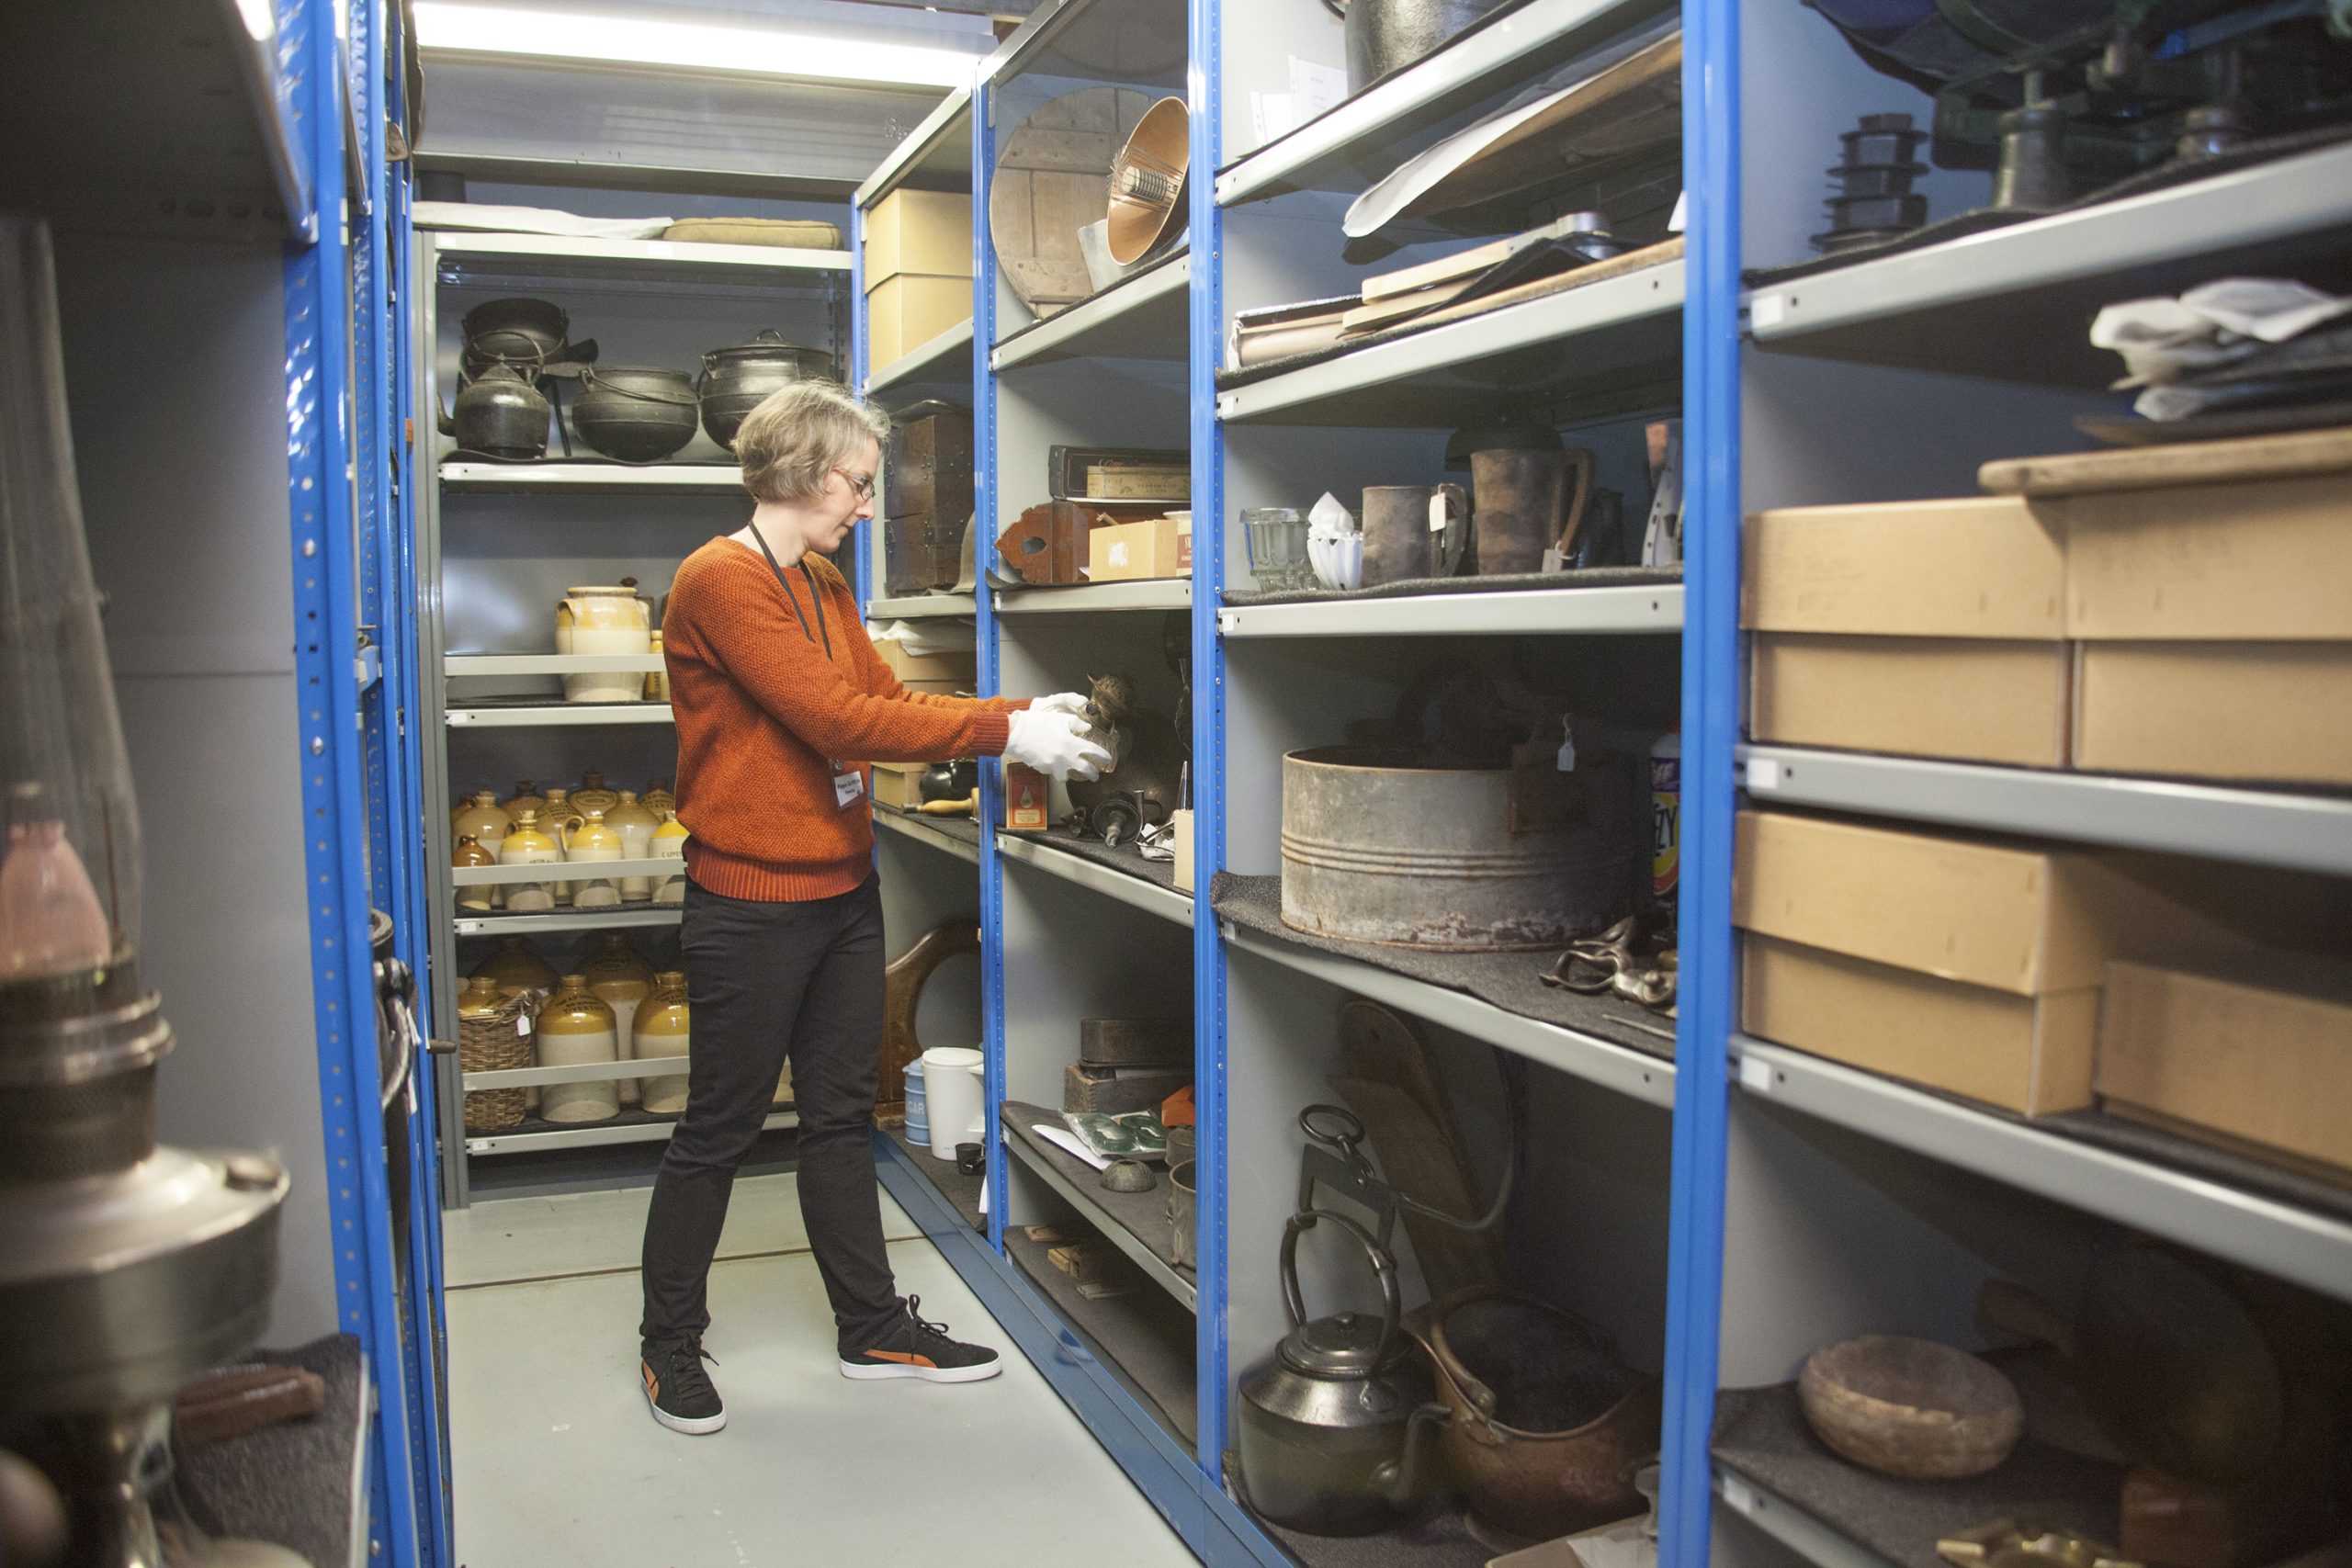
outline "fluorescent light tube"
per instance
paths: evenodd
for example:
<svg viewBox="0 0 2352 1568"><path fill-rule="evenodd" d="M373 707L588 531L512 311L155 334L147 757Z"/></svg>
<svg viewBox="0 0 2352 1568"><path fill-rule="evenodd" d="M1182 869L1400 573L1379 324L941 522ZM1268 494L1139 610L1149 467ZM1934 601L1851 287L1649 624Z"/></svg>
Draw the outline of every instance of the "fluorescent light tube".
<svg viewBox="0 0 2352 1568"><path fill-rule="evenodd" d="M976 56L941 48L694 23L562 13L419 0L413 8L420 47L435 52L459 52L684 68L812 79L952 88L972 84Z"/></svg>

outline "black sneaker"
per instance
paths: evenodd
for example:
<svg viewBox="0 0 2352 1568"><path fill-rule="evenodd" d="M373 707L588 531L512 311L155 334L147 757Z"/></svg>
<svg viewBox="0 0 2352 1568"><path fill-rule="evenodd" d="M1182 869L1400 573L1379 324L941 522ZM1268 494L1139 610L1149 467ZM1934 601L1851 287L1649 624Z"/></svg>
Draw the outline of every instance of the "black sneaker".
<svg viewBox="0 0 2352 1568"><path fill-rule="evenodd" d="M935 1382L951 1383L980 1381L997 1376L1001 1370L999 1355L994 1349L958 1342L948 1337L944 1325L923 1321L918 1314L920 1297L910 1296L903 1321L893 1327L880 1346L841 1358L840 1370L844 1377L865 1380L910 1378Z"/></svg>
<svg viewBox="0 0 2352 1568"><path fill-rule="evenodd" d="M701 1362L717 1359L702 1348L699 1339L683 1337L644 1344L639 1372L653 1418L667 1427L687 1435L707 1435L719 1431L727 1424L723 1404Z"/></svg>

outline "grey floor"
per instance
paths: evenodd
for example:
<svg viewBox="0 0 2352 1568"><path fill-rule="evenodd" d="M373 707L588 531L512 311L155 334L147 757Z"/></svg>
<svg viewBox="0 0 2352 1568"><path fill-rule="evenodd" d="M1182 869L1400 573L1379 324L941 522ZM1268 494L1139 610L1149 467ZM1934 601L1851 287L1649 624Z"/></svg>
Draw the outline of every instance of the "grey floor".
<svg viewBox="0 0 2352 1568"><path fill-rule="evenodd" d="M637 1254L647 1198L644 1190L494 1199L448 1216L445 1242L458 1551L464 1568L871 1568L910 1563L953 1568L1174 1567L1196 1561L1030 1364L1013 1350L1001 1378L968 1386L854 1382L837 1375L830 1315L806 1243L789 1173L740 1181L711 1283L713 1375L729 1404L729 1427L711 1438L681 1438L650 1421L636 1377ZM924 1316L947 1321L961 1336L1003 1344L984 1309L886 1193L885 1224L901 1290L921 1294Z"/></svg>

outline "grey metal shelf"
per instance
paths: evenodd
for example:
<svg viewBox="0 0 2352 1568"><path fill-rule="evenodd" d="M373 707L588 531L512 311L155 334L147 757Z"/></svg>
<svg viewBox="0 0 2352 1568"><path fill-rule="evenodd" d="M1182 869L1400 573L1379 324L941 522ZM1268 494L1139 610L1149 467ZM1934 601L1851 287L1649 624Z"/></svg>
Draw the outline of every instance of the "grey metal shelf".
<svg viewBox="0 0 2352 1568"><path fill-rule="evenodd" d="M556 934L586 931L676 927L680 922L683 909L678 906L627 906L613 909L565 910L517 915L456 915L452 933L460 938L513 934ZM679 874L674 862L669 874Z"/></svg>
<svg viewBox="0 0 2352 1568"><path fill-rule="evenodd" d="M1095 1199L1091 1192L1060 1170L1049 1157L1008 1126L1000 1130L1004 1148L1029 1168L1148 1277L1189 1310L1198 1312L1196 1285L1179 1272Z"/></svg>
<svg viewBox="0 0 2352 1568"><path fill-rule="evenodd" d="M1229 606L1218 611L1219 630L1229 638L1559 634L1675 634L1681 628L1683 588L1676 584L1453 593Z"/></svg>
<svg viewBox="0 0 2352 1568"><path fill-rule="evenodd" d="M875 621L934 617L973 618L977 613L974 596L968 593L956 594L933 594L873 599L867 602L866 617L869 624Z"/></svg>
<svg viewBox="0 0 2352 1568"><path fill-rule="evenodd" d="M541 705L511 705L448 708L443 716L448 728L536 728L632 725L666 725L673 722L673 707L667 703L615 704L551 704Z"/></svg>
<svg viewBox="0 0 2352 1568"><path fill-rule="evenodd" d="M960 389L968 400L971 378L971 348L975 327L968 318L871 374L865 389L869 396L879 397L891 391L954 387Z"/></svg>
<svg viewBox="0 0 2352 1568"><path fill-rule="evenodd" d="M1192 605L1192 584L1189 579L1149 579L1056 587L1005 588L997 590L992 606L999 615L1120 610L1185 610Z"/></svg>
<svg viewBox="0 0 2352 1568"><path fill-rule="evenodd" d="M995 837L999 856L1030 864L1047 874L1091 889L1189 929L1193 923L1193 897L1021 833L1001 832Z"/></svg>
<svg viewBox="0 0 2352 1568"><path fill-rule="evenodd" d="M968 841L943 830L928 818L920 815L902 813L885 807L876 807L873 818L877 825L907 838L927 844L977 865L980 858L978 841Z"/></svg>
<svg viewBox="0 0 2352 1568"><path fill-rule="evenodd" d="M658 672L665 667L661 655L606 654L603 655L559 654L444 654L444 675L450 679L533 675L543 676L594 673Z"/></svg>
<svg viewBox="0 0 2352 1568"><path fill-rule="evenodd" d="M1746 1036L1735 1036L1736 1082L1757 1100L1783 1106L1940 1161L2347 1300L2352 1300L2352 1223L2002 1118L1884 1077Z"/></svg>
<svg viewBox="0 0 2352 1568"><path fill-rule="evenodd" d="M870 209L892 189L915 182L947 189L969 189L972 141L968 122L974 90L969 85L957 87L942 99L856 189L851 200L858 208Z"/></svg>
<svg viewBox="0 0 2352 1568"><path fill-rule="evenodd" d="M1649 1104L1672 1108L1676 1073L1674 1063L1583 1032L1513 1013L1476 998L1354 960L1272 939L1227 921L1219 928L1227 944L1316 978L1354 995L1380 1002Z"/></svg>
<svg viewBox="0 0 2352 1568"><path fill-rule="evenodd" d="M435 256L445 282L521 276L542 277L691 279L695 276L741 278L761 274L846 275L852 268L848 251L653 240L626 240L447 230L434 231ZM462 280L449 277L452 270L463 275Z"/></svg>
<svg viewBox="0 0 2352 1568"><path fill-rule="evenodd" d="M1001 85L1021 74L1063 79L1071 84L1100 82L1182 93L1186 86L1187 47L1185 9L1155 0L1044 0L1013 34L978 65L978 81Z"/></svg>
<svg viewBox="0 0 2352 1568"><path fill-rule="evenodd" d="M1755 289L1747 298L1749 326L1758 344L1830 356L1989 374L2015 379L2099 388L2120 372L2115 355L2089 347L2085 333L2097 308L2114 299L2167 293L2212 276L2224 256L2231 272L2292 273L2302 263L2339 260L2352 226L2352 144L2342 144L2154 192L2030 221Z"/></svg>
<svg viewBox="0 0 2352 1568"><path fill-rule="evenodd" d="M1646 389L1672 387L1679 374L1685 266L1679 258L1430 328L1217 393L1220 420L1372 427L1447 427L1459 420L1465 399L1507 393L1521 400L1544 400L1562 409L1608 408L1653 402Z"/></svg>
<svg viewBox="0 0 2352 1568"><path fill-rule="evenodd" d="M1740 747L1745 788L1758 802L1804 806L2352 875L2352 797L2318 795L1773 746Z"/></svg>
<svg viewBox="0 0 2352 1568"><path fill-rule="evenodd" d="M690 1060L687 1055L681 1055L463 1073L460 1086L468 1091L570 1083L613 1081L686 1075Z"/></svg>
<svg viewBox="0 0 2352 1568"><path fill-rule="evenodd" d="M1083 357L1183 362L1188 355L1191 256L1186 253L1169 257L1045 320L1024 327L999 342L991 350L990 364L997 372Z"/></svg>
<svg viewBox="0 0 2352 1568"><path fill-rule="evenodd" d="M445 493L520 492L609 493L688 492L742 493L740 469L732 464L661 464L641 466L578 462L500 463L446 461L438 468Z"/></svg>
<svg viewBox="0 0 2352 1568"><path fill-rule="evenodd" d="M640 877L663 879L684 875L684 859L673 856L589 862L565 862L449 867L449 874L453 887ZM625 908L608 912L616 914L627 911Z"/></svg>
<svg viewBox="0 0 2352 1568"><path fill-rule="evenodd" d="M1818 1568L1896 1568L1888 1560L1730 1467L1715 1463L1712 1488L1724 1507L1736 1513Z"/></svg>
<svg viewBox="0 0 2352 1568"><path fill-rule="evenodd" d="M1629 27L1663 8L1654 0L1531 0L1341 103L1317 118L1229 164L1216 176L1216 200L1226 207L1296 189L1358 189L1396 164L1401 143L1420 136L1466 106L1485 109L1483 100L1538 76L1590 47L1599 36Z"/></svg>
<svg viewBox="0 0 2352 1568"><path fill-rule="evenodd" d="M628 1121L466 1136L463 1149L468 1156L491 1156L634 1143L666 1142L674 1125L673 1118L639 1122ZM774 1111L762 1122L763 1132L797 1126L798 1118L793 1110Z"/></svg>

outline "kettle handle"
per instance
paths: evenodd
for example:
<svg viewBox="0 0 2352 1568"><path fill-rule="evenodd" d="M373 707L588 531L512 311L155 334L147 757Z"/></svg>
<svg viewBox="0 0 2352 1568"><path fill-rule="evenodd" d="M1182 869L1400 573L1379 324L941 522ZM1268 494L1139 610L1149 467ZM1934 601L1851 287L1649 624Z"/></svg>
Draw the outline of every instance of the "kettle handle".
<svg viewBox="0 0 2352 1568"><path fill-rule="evenodd" d="M1323 1220L1335 1224L1362 1244L1374 1268L1383 1296L1382 1332L1373 1358L1376 1363L1386 1361L1400 1330L1402 1315L1400 1289L1394 1258L1361 1225L1345 1215L1310 1208L1295 1213L1285 1223L1280 1255L1280 1272L1285 1310L1294 1327L1303 1326L1306 1320L1296 1269L1296 1253L1299 1235Z"/></svg>

